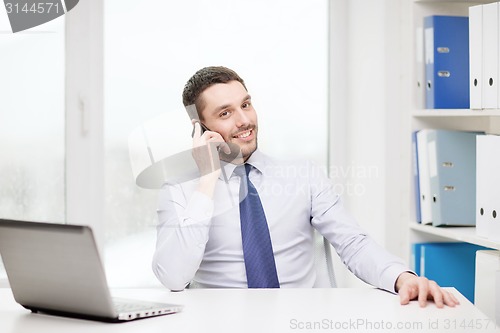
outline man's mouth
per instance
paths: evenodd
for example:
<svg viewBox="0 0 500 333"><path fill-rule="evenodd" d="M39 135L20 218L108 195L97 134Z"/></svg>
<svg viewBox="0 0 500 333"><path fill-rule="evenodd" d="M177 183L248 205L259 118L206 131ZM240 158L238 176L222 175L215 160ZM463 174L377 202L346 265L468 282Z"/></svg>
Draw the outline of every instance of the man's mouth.
<svg viewBox="0 0 500 333"><path fill-rule="evenodd" d="M234 138L244 139L248 137L252 134L252 130L249 130L242 132L234 136Z"/></svg>

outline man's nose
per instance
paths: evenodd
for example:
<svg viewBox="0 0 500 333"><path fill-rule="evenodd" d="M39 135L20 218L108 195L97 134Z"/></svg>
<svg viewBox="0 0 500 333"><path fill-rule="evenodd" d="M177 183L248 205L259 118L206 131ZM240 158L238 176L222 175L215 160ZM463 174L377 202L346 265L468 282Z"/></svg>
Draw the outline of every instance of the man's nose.
<svg viewBox="0 0 500 333"><path fill-rule="evenodd" d="M245 112L245 111L240 108L240 109L237 110L237 115L236 123L237 127L240 127L245 126L249 124L249 120L248 116Z"/></svg>

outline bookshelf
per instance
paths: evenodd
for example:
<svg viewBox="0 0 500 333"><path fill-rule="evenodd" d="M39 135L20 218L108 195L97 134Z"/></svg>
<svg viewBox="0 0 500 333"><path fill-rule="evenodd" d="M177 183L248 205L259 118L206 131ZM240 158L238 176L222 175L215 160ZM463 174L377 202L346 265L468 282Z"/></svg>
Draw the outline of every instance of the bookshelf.
<svg viewBox="0 0 500 333"><path fill-rule="evenodd" d="M500 110L475 110L453 109L426 109L422 110L414 110L411 114L413 118L419 118L423 119L427 118L444 117L500 117Z"/></svg>
<svg viewBox="0 0 500 333"><path fill-rule="evenodd" d="M416 109L411 112L412 122L411 120L413 130L426 128L455 130L472 131L479 131L491 134L500 134L500 110L479 110L457 109Z"/></svg>
<svg viewBox="0 0 500 333"><path fill-rule="evenodd" d="M465 242L482 246L488 247L493 249L500 250L500 244L476 235L475 227L435 227L428 225L424 225L416 223L410 223L409 228L414 232L419 234L428 241L452 241Z"/></svg>
<svg viewBox="0 0 500 333"><path fill-rule="evenodd" d="M412 20L412 63L411 83L412 87L412 99L410 107L410 131L427 128L472 131L483 131L490 134L500 134L500 109L484 110L456 109L425 109L423 99L425 95L425 85L422 79L423 73L423 64L417 53L422 46L417 33L423 26L423 17L430 15L449 15L468 16L468 8L475 5L497 2L489 0L481 1L465 1L413 0L410 9ZM500 243L481 237L477 236L475 227L437 227L419 224L415 221L415 214L413 214L408 226L409 232L410 254L412 244L422 242L465 242L500 250ZM412 198L410 203L411 207L410 211L415 212L414 185L412 184L410 188Z"/></svg>

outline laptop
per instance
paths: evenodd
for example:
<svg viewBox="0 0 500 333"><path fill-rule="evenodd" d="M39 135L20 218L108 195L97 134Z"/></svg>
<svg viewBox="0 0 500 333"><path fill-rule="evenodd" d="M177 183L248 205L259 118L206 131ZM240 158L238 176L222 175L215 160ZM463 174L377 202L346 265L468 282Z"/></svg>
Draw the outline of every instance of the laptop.
<svg viewBox="0 0 500 333"><path fill-rule="evenodd" d="M107 283L105 273L93 233L90 227L86 226L19 221L0 219L0 254L3 260L10 286L16 302L33 312L37 312L112 322L119 322L180 312L184 306L179 305L112 298Z"/></svg>

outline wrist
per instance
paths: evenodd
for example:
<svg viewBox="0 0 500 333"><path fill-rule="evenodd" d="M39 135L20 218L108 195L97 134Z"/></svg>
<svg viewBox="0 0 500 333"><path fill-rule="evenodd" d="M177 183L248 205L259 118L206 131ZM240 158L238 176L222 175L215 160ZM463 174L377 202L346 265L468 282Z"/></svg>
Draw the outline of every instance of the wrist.
<svg viewBox="0 0 500 333"><path fill-rule="evenodd" d="M416 276L414 273L407 271L403 272L398 276L398 277L395 283L395 288L396 293L399 292L399 291L405 282L416 277Z"/></svg>
<svg viewBox="0 0 500 333"><path fill-rule="evenodd" d="M213 197L214 189L220 174L220 169L218 170L204 175L199 178L198 191L206 195L211 198Z"/></svg>

